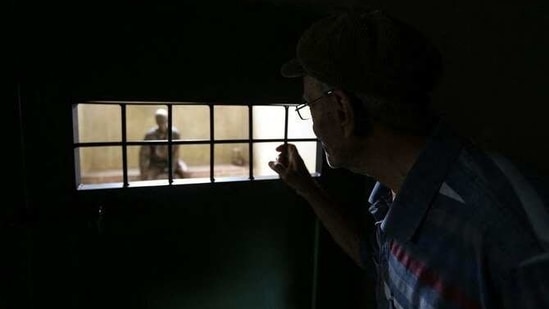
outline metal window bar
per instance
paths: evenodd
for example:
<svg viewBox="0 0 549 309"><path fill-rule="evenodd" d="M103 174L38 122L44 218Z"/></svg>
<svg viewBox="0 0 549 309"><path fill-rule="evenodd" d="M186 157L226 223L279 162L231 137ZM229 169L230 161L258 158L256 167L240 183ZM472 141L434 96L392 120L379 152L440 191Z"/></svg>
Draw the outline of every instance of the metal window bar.
<svg viewBox="0 0 549 309"><path fill-rule="evenodd" d="M239 139L215 140L214 131L215 127L214 122L214 107L223 105L222 104L210 103L188 103L142 102L148 105L168 105L168 127L172 129L173 123L173 105L201 105L209 107L210 132L209 140L173 140L172 130L168 130L168 141L128 141L127 136L127 106L142 104L134 102L90 101L82 104L116 104L121 106L121 122L122 140L119 142L81 142L75 138L73 148L76 154L78 148L116 146L122 146L122 161L123 183L124 188L129 187L128 165L127 150L128 146L157 145L168 145L169 149L177 145L202 145L206 144L210 146L210 160L209 171L211 184L215 182L214 172L215 162L215 144L247 143L249 146L249 181L256 179L253 170L254 155L253 157L253 145L258 143L269 142L282 142L286 144L289 142L318 142L317 138L288 138L289 116L289 107L295 105L286 103L274 104L258 104L248 103L248 113L249 127L247 139ZM283 138L258 139L253 138L253 106L283 106L285 114L284 119L284 134ZM174 180L173 157L171 150L168 153L168 158L169 184L172 185ZM317 144L317 151L316 170L319 171L322 165L321 157L323 152ZM73 120L77 119L73 111ZM233 105L245 105L243 104L230 104ZM74 136L78 136L75 131Z"/></svg>
<svg viewBox="0 0 549 309"><path fill-rule="evenodd" d="M253 141L252 143L253 135L253 105L249 104L248 107L248 126L249 130L248 135L249 139L248 143L249 147L248 146L249 158L248 162L249 170L249 180L254 180L253 167Z"/></svg>
<svg viewBox="0 0 549 309"><path fill-rule="evenodd" d="M284 144L287 144L288 140L288 136L289 116L289 106L284 106L285 110L285 116L284 133Z"/></svg>
<svg viewBox="0 0 549 309"><path fill-rule="evenodd" d="M172 104L168 105L168 181L170 185L173 183L173 175L174 171L173 166L173 153L172 148L174 147L173 143L172 116Z"/></svg>
<svg viewBox="0 0 549 309"><path fill-rule="evenodd" d="M121 119L122 141L122 163L123 169L122 167L123 175L123 186L128 188L129 184L128 176L127 155L127 133L126 124L127 120L126 113L126 104L122 104L120 105L121 109Z"/></svg>
<svg viewBox="0 0 549 309"><path fill-rule="evenodd" d="M214 148L215 148L213 143L214 139L214 106L213 104L209 104L210 128L210 176L210 180L212 183L215 181L214 174L214 169L215 161L214 163L215 157Z"/></svg>
<svg viewBox="0 0 549 309"><path fill-rule="evenodd" d="M73 106L72 108L73 132L73 144L76 145L80 142L79 138L79 134L78 130L79 124L78 114L76 106ZM81 178L81 174L80 165L81 161L80 158L80 154L78 150L78 147L74 146L73 149L74 160L75 174L73 180L78 184Z"/></svg>

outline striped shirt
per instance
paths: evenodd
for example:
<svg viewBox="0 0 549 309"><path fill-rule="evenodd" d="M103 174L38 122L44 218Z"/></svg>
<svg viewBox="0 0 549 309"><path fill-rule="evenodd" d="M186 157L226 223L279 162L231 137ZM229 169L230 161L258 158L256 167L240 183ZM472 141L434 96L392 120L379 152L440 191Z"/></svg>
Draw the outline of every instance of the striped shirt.
<svg viewBox="0 0 549 309"><path fill-rule="evenodd" d="M388 188L377 182L370 196L370 210L376 221L376 242L373 254L367 255L368 248L363 248L363 258L373 257L378 273L377 298L379 308L549 308L549 219L547 203L547 190L543 191L539 185L541 178L531 178L503 157L482 152L473 145L457 137L446 127L440 126L435 131L405 180L393 202Z"/></svg>

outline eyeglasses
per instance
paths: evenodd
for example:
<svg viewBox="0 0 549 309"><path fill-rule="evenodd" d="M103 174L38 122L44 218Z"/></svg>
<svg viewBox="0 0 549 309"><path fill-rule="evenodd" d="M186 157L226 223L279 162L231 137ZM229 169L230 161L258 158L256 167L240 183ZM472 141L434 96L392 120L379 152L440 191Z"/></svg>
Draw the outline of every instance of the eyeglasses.
<svg viewBox="0 0 549 309"><path fill-rule="evenodd" d="M300 118L303 120L307 120L311 119L311 116L310 105L315 102L329 95L333 94L333 89L332 89L323 93L321 96L310 101L305 101L307 100L303 99L302 103L297 106L296 106L295 110Z"/></svg>

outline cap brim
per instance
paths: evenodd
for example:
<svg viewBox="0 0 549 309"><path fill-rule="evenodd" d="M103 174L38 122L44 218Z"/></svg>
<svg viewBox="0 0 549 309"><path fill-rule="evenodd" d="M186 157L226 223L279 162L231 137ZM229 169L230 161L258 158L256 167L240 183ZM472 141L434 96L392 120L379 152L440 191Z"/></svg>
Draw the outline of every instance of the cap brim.
<svg viewBox="0 0 549 309"><path fill-rule="evenodd" d="M291 60L282 65L281 69L280 71L282 76L288 78L294 78L301 77L305 75L305 71L303 67L300 63L300 62L295 58Z"/></svg>

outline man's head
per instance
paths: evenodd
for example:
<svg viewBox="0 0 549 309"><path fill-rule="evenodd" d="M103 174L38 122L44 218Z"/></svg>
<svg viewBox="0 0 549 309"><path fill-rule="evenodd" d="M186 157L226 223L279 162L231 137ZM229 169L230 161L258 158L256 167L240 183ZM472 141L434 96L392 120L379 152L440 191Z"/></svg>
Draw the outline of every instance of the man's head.
<svg viewBox="0 0 549 309"><path fill-rule="evenodd" d="M310 105L315 133L327 148L328 155L331 147L336 148L338 153L351 150L342 140L343 135L350 138L367 136L374 124L379 125L403 134L418 135L427 135L434 123L436 118L430 107L430 94L442 72L442 61L438 50L422 35L412 27L387 15L383 11L358 9L327 17L315 23L303 33L296 47L296 58L283 65L281 69L282 75L289 78L304 77L304 98L309 101L322 97ZM323 95L330 90L330 95Z"/></svg>
<svg viewBox="0 0 549 309"><path fill-rule="evenodd" d="M158 129L162 132L164 133L167 132L168 122L168 113L166 109L160 108L156 110L155 115L155 120L158 126Z"/></svg>
<svg viewBox="0 0 549 309"><path fill-rule="evenodd" d="M441 57L437 49L422 34L412 27L388 15L380 10L356 9L329 16L316 22L303 33L297 45L296 58L284 65L281 70L282 76L293 77L309 75L334 87L342 88L354 93L384 95L405 94L411 92L431 92L442 71Z"/></svg>
<svg viewBox="0 0 549 309"><path fill-rule="evenodd" d="M389 113L385 109L393 110L392 115L378 115L390 121L401 116L396 113L400 106L406 114L418 109L425 109L420 103L428 103L430 94L442 72L442 61L438 50L420 33L410 26L391 17L379 10L358 9L329 16L315 23L302 34L296 49L296 58L283 65L281 69L282 75L290 78L308 75L333 88L341 89L361 100L375 101L373 105L380 105L384 102L390 101L394 107L367 107L380 109L380 113ZM396 129L407 129L406 127L398 128L404 120L397 120L395 124Z"/></svg>

